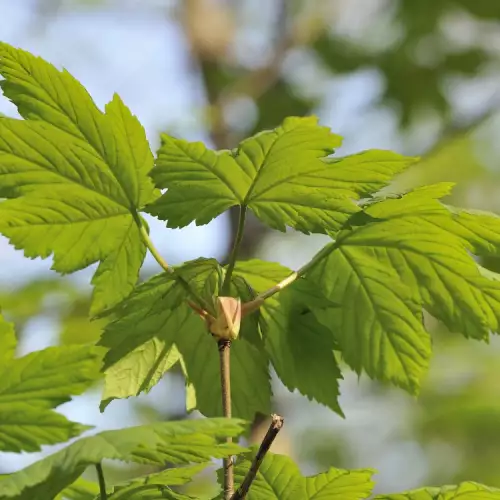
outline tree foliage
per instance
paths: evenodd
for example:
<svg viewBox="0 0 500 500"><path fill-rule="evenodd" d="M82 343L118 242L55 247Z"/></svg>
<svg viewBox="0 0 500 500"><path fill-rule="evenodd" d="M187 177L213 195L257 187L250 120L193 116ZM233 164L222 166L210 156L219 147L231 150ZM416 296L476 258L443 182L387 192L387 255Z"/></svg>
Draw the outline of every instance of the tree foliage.
<svg viewBox="0 0 500 500"><path fill-rule="evenodd" d="M102 320L103 332L95 346L83 344L50 348L15 359L16 342L12 324L0 321L0 447L6 451L32 451L73 438L85 430L53 410L91 385L102 370L105 380L101 411L114 399L130 397L151 389L166 372L178 364L186 380L186 407L209 417L105 432L78 440L62 450L0 480L0 497L22 500L56 498L188 498L172 488L187 482L212 459L242 454L235 468L237 482L253 467L248 449L224 440L242 435L247 427L243 420L228 420L226 382L219 384L221 350L208 332L212 319L222 320L218 299L231 297L244 303L232 321L243 321L231 345L230 397L233 416L250 421L257 412L270 413L272 395L270 377L272 368L285 386L342 414L338 399L343 360L356 372L417 394L429 364L432 342L423 317L428 312L451 330L473 339L486 340L500 329L500 276L480 266L475 258L500 255L500 219L493 214L468 211L442 203L452 185L438 184L387 195L387 185L417 159L377 149L341 158L333 155L341 139L312 117L287 117L280 126L243 140L236 149L219 151L163 134L161 147L154 159L141 125L117 95L102 112L75 78L29 53L2 43L0 47L0 71L4 93L17 107L22 119L0 118L0 232L29 258L53 256L53 269L64 275L98 262L92 282L94 288L91 315ZM154 214L171 227L205 224L233 206L239 206L241 233L249 210L272 229L326 234L331 240L298 271L260 260L237 261L238 240L228 265L202 258L171 268L153 247L142 213ZM363 499L372 493L371 471L333 469L307 478L289 458L268 453L258 471L247 498ZM160 466L168 464L189 466L154 473L123 484L97 486L78 479L90 464L101 473L104 458ZM430 488L376 498L427 499L500 498L499 491L470 482L454 487ZM136 282L147 248L164 270L138 286Z"/></svg>

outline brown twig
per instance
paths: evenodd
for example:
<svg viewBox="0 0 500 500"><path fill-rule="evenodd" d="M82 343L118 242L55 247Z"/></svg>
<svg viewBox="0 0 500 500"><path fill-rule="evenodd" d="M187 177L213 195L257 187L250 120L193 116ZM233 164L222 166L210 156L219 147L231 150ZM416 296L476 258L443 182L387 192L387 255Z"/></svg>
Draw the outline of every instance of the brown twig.
<svg viewBox="0 0 500 500"><path fill-rule="evenodd" d="M231 394L230 373L230 354L231 340L220 340L218 343L220 362L220 368L221 386L223 415L227 418L231 418L232 414ZM234 491L234 480L233 457L228 457L223 460L224 476L224 496L225 500L230 500ZM232 442L232 438L227 438L228 443Z"/></svg>
<svg viewBox="0 0 500 500"><path fill-rule="evenodd" d="M245 499L261 465L265 457L277 435L283 426L285 420L281 416L274 414L272 416L272 421L247 474L244 480L230 500L243 500Z"/></svg>

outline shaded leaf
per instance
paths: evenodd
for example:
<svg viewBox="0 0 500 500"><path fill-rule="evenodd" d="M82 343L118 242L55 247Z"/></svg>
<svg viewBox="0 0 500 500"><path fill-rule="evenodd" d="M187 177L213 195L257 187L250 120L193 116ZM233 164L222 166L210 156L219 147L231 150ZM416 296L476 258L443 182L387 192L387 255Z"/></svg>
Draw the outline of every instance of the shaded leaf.
<svg viewBox="0 0 500 500"><path fill-rule="evenodd" d="M86 346L54 347L32 353L17 359L13 358L15 342L13 328L8 324L0 323L0 345L6 345L0 370L0 451L39 451L42 444L53 444L65 441L78 435L89 427L69 421L64 417L51 409L70 400L72 395L79 395L85 390L98 378L102 352L98 348Z"/></svg>
<svg viewBox="0 0 500 500"><path fill-rule="evenodd" d="M21 500L46 500L55 496L73 483L85 470L90 465L99 463L104 459L112 459L143 464L163 465L166 461L175 464L185 464L191 462L205 463L213 457L219 458L245 450L234 444L217 444L218 439L228 436L236 437L246 430L246 425L243 421L234 419L205 419L203 420L188 420L176 422L165 422L119 430L107 431L82 439L51 455L19 471L9 475L0 481L0 497Z"/></svg>

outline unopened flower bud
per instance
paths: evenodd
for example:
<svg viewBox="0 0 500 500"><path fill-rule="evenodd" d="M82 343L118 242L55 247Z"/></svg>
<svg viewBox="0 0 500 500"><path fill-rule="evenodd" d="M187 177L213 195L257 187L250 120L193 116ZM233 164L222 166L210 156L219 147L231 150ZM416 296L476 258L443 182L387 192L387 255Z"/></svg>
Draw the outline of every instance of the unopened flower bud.
<svg viewBox="0 0 500 500"><path fill-rule="evenodd" d="M217 297L217 318L210 323L210 331L216 338L223 340L234 340L238 337L241 321L241 301L239 298L229 297Z"/></svg>

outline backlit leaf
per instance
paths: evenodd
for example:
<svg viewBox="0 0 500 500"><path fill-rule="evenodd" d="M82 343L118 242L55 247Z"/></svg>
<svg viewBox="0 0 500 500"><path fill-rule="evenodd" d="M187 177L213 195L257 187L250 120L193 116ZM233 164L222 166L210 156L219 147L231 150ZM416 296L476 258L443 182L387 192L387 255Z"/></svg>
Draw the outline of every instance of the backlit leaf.
<svg viewBox="0 0 500 500"><path fill-rule="evenodd" d="M153 165L153 159L142 127L117 96L106 106L106 114L100 111L82 85L69 74L26 52L0 43L0 73L5 79L0 83L5 95L14 103L25 120L0 118L0 195L9 199L0 204L0 230L16 248L21 248L29 258L54 256L53 269L62 273L74 272L100 260L100 264L93 282L95 288L92 312L96 314L120 301L129 294L136 282L146 252L137 227L138 216L136 211L155 198L156 193L148 174Z"/></svg>
<svg viewBox="0 0 500 500"><path fill-rule="evenodd" d="M292 117L286 119L281 126L273 130L262 132L241 142L236 150L213 152L200 143L190 143L163 134L157 162L152 175L158 187L169 189L148 208L150 213L168 221L168 227L184 227L194 220L198 224L205 224L232 206L239 205L247 206L266 224L282 231L289 226L305 233L337 230L354 213L359 210L352 200L374 193L389 183L394 176L416 160L389 152L375 150L343 158L325 160L341 143L340 137L331 133L328 128L319 126L315 117L298 118Z"/></svg>
<svg viewBox="0 0 500 500"><path fill-rule="evenodd" d="M101 360L101 354L99 348L83 346L52 347L29 354L21 358L14 359L15 338L12 326L6 323L0 323L0 344L3 356L0 366L0 451L39 451L42 444L55 444L77 436L89 427L68 420L51 409L70 400L72 395L82 394L98 377Z"/></svg>

